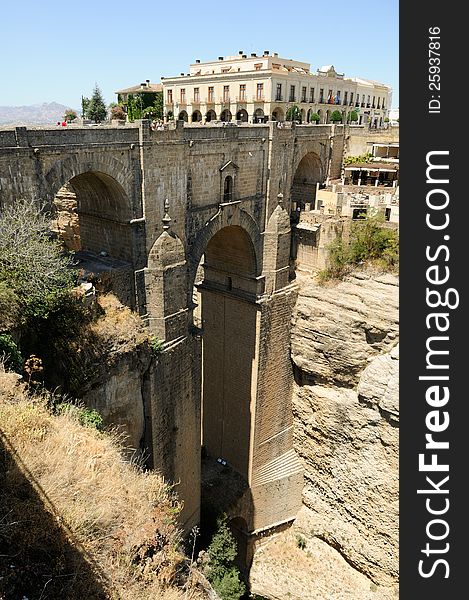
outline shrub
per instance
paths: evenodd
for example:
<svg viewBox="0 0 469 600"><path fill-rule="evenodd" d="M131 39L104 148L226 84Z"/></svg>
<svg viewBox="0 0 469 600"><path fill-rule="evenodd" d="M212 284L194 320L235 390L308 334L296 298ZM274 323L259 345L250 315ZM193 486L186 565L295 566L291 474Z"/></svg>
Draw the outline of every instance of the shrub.
<svg viewBox="0 0 469 600"><path fill-rule="evenodd" d="M122 106L118 105L117 105L111 108L111 119L124 120L126 119L126 114Z"/></svg>
<svg viewBox="0 0 469 600"><path fill-rule="evenodd" d="M239 577L239 571L234 567L227 571L226 571L221 579L216 578L216 579L212 581L212 586L220 597L224 600L238 600L243 597L246 591L246 587Z"/></svg>
<svg viewBox="0 0 469 600"><path fill-rule="evenodd" d="M3 363L5 368L8 370L12 370L18 373L21 373L23 362L22 356L17 345L9 334L0 334L0 359Z"/></svg>
<svg viewBox="0 0 469 600"><path fill-rule="evenodd" d="M64 120L69 123L75 119L77 118L77 114L74 110L70 109L68 109L67 111L66 109L64 116Z"/></svg>
<svg viewBox="0 0 469 600"><path fill-rule="evenodd" d="M339 110L334 110L331 115L330 118L330 120L334 123L343 121L342 120L342 115Z"/></svg>
<svg viewBox="0 0 469 600"><path fill-rule="evenodd" d="M306 541L304 537L302 535L298 534L297 533L295 540L296 538L296 543L297 547L303 550L306 548Z"/></svg>
<svg viewBox="0 0 469 600"><path fill-rule="evenodd" d="M309 117L310 122L314 122L318 123L320 121L320 117L318 113L314 112L313 111L310 115L310 119Z"/></svg>
<svg viewBox="0 0 469 600"><path fill-rule="evenodd" d="M157 338L153 336L154 337L151 337L149 341L152 354L155 358L161 354L163 347L163 342Z"/></svg>
<svg viewBox="0 0 469 600"><path fill-rule="evenodd" d="M354 121L354 122L358 121L358 113L355 111L351 111L348 115L347 120L350 122Z"/></svg>

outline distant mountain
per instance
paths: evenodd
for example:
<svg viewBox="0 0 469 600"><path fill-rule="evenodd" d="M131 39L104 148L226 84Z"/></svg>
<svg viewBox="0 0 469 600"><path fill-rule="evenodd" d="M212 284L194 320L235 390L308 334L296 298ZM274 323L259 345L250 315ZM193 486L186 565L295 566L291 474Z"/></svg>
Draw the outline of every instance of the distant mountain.
<svg viewBox="0 0 469 600"><path fill-rule="evenodd" d="M54 102L49 103L35 104L27 106L0 106L0 125L14 125L18 126L25 125L54 125L63 119L64 114L70 107ZM79 110L73 109L79 115Z"/></svg>

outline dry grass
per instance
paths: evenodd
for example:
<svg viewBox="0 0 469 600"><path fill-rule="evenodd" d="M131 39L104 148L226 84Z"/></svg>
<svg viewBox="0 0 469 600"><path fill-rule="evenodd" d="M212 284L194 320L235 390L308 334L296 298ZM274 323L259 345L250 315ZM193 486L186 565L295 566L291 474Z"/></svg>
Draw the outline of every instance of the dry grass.
<svg viewBox="0 0 469 600"><path fill-rule="evenodd" d="M111 599L142 600L157 598L168 600L205 597L196 587L186 595L182 587L187 577L187 561L179 550L180 534L174 521L180 507L170 488L157 473L142 473L138 467L125 462L121 455L117 441L92 429L83 427L70 415L52 416L40 400L31 401L12 375L0 373L0 515L0 598L7 600L24 596L33 599Z"/></svg>

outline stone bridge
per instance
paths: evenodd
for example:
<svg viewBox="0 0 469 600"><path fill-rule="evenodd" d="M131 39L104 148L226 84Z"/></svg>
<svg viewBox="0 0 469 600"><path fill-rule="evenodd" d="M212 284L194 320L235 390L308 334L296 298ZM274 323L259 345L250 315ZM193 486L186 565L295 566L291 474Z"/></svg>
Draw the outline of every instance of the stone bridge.
<svg viewBox="0 0 469 600"><path fill-rule="evenodd" d="M236 509L246 531L254 532L293 519L301 503L302 468L293 451L291 401L293 376L289 351L290 315L295 302L295 286L290 280L290 212L300 204L314 203L316 184L340 176L344 144L343 126L297 126L278 128L276 123L231 127L177 125L166 131L152 131L145 120L136 126L56 129L17 129L0 131L0 200L3 205L19 198L34 198L49 207L66 184L75 193L82 249L97 254L104 253L128 265L128 303L140 313L153 333L164 342L162 352L146 384L148 401L145 443L154 466L170 479L179 482L178 491L184 502L183 521L189 529L200 517L201 443L210 456L223 458L247 483Z"/></svg>

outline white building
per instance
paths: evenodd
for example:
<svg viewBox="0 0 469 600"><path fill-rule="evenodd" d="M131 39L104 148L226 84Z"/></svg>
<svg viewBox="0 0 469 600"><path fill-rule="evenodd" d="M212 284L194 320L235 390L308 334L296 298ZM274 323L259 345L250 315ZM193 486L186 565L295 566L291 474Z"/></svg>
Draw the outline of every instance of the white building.
<svg viewBox="0 0 469 600"><path fill-rule="evenodd" d="M339 111L344 121L353 110L358 116L357 124L368 124L373 127L382 127L388 114L391 103L392 90L389 86L361 78L346 78L343 74L337 73L332 65L320 68L315 74L310 71L310 64L289 59L280 58L277 53L266 51L260 57L253 53L249 56L240 51L238 56L220 57L215 61L202 63L198 60L190 66L190 72L176 77L162 77L164 95L165 113L166 118L178 118L190 122L207 120L263 122L267 120L284 121L289 108L294 105L300 107L300 122L309 122L311 114L319 115L320 123L330 123L333 111Z"/></svg>

